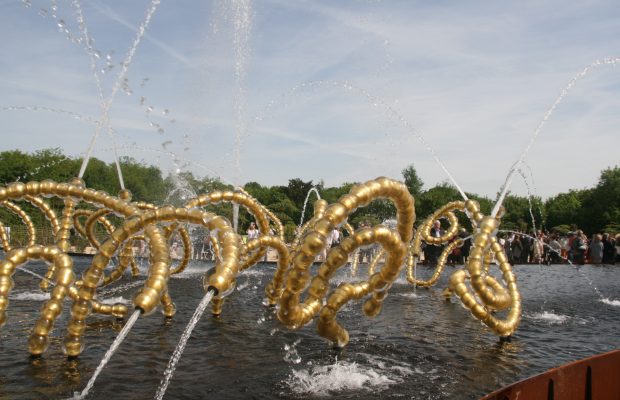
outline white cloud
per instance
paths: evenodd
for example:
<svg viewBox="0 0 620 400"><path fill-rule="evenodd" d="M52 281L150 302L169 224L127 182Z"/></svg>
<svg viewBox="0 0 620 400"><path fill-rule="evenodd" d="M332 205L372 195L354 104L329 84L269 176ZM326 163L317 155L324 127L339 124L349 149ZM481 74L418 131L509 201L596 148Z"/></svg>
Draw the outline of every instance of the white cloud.
<svg viewBox="0 0 620 400"><path fill-rule="evenodd" d="M485 2L345 2L273 0L254 2L254 18L245 80L247 132L241 154L242 180L284 185L289 178L324 179L327 185L385 175L399 176L401 169L413 162L428 187L447 178L415 135L422 135L466 191L494 196L544 114L562 88L581 69L599 57L620 55L620 10L610 1L567 4L558 0L546 2L491 3ZM235 93L230 15L210 3L181 0L173 6L161 4L128 72L132 96L119 93L111 110L111 119L124 155L139 155L148 161L166 163L173 157L160 146L165 142L196 174L217 173L229 178L234 176ZM0 3L0 48L5 56L0 62L0 107L15 105L41 105L99 118L99 105L86 51L64 39L49 16L44 19L36 13L48 3L34 0L30 10L11 2ZM595 184L601 169L618 163L618 118L620 75L617 67L603 67L581 80L551 118L528 157L540 196ZM0 122L9 134L1 146L26 150L61 145L69 155L83 153L93 131L92 126L62 116L0 111ZM112 74L103 77L107 94L149 1L116 3L113 8L101 0L83 4L88 27L103 55L114 49ZM58 3L69 26L75 26L69 1ZM102 138L97 148L102 157L111 157L108 139ZM514 192L527 193L523 183L515 181ZM352 82L358 89L346 90L340 82ZM59 132L53 140L45 137L51 130ZM400 116L386 110L391 106Z"/></svg>

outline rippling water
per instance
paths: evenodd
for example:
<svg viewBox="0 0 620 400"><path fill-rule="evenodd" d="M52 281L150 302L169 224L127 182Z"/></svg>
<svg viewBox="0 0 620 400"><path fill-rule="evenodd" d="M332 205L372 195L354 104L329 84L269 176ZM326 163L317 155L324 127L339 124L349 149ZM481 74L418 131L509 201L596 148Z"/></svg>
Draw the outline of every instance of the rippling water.
<svg viewBox="0 0 620 400"><path fill-rule="evenodd" d="M262 307L263 291L274 271L273 265L259 264L239 277L236 291L227 299L222 317L215 319L206 313L196 326L165 395L166 399L325 398L355 399L362 398L465 399L475 398L502 386L561 364L620 347L620 268L609 266L584 266L579 269L568 266L516 266L515 270L523 300L523 320L511 342L502 343L455 300L446 303L440 295L451 269L447 268L436 288L414 290L402 276L392 287L381 314L372 320L363 316L360 302L347 305L338 316L348 330L352 340L344 350L336 351L315 333L314 323L298 331L288 331L278 322L273 309ZM86 349L78 360L67 360L59 349L68 317L69 301L53 332L50 349L41 359L30 359L27 352L27 339L46 295L38 290L37 279L19 270L14 277L16 283L10 298L8 322L0 331L0 399L63 399L83 389L122 325L107 317L90 317L86 334ZM171 278L169 287L179 311L172 321L166 322L159 313L141 317L95 383L89 399L153 399L172 353L187 323L204 294L200 278L210 264L195 263L181 276ZM130 301L138 288L126 275L121 282L103 290L115 301ZM40 274L45 270L44 264L31 263L26 267ZM354 281L343 269L337 281ZM89 259L77 259L77 268L86 268ZM430 270L419 266L418 275L430 274Z"/></svg>

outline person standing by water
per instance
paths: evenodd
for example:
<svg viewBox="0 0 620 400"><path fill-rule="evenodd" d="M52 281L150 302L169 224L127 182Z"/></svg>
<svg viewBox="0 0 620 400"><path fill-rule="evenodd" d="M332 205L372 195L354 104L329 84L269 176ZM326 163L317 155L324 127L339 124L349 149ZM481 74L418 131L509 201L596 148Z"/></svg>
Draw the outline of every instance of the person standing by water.
<svg viewBox="0 0 620 400"><path fill-rule="evenodd" d="M587 248L587 243L581 230L577 230L574 238L572 242L571 247L573 258L573 263L581 265L585 264L585 256Z"/></svg>
<svg viewBox="0 0 620 400"><path fill-rule="evenodd" d="M255 223L253 222L251 222L246 232L247 236L247 240L249 241L253 239L255 239L259 237L259 231L257 228Z"/></svg>
<svg viewBox="0 0 620 400"><path fill-rule="evenodd" d="M340 233L338 229L339 228L334 227L327 236L326 241L326 246L322 251L320 257L321 262L326 260L327 253L330 249L332 246L337 245L340 241Z"/></svg>
<svg viewBox="0 0 620 400"><path fill-rule="evenodd" d="M437 264L437 261L443 249L443 246L437 245L428 245L426 249L428 256L429 265L433 266ZM433 225L430 231L430 235L433 237L440 237L445 233L441 227L441 222L438 220L436 220Z"/></svg>
<svg viewBox="0 0 620 400"><path fill-rule="evenodd" d="M373 250L372 246L364 246L359 248L358 263L360 264L364 263L364 259L366 258L369 264L372 260L373 254ZM362 222L359 227L359 230L370 228L370 224L366 222Z"/></svg>
<svg viewBox="0 0 620 400"><path fill-rule="evenodd" d="M616 243L614 240L613 236L608 234L609 233L604 233L602 237L603 243L603 258L602 262L605 264L615 264L616 252Z"/></svg>
<svg viewBox="0 0 620 400"><path fill-rule="evenodd" d="M461 254L462 262L465 263L468 261L469 256L472 243L471 242L471 235L469 235L467 231L463 228L462 227L459 234L459 238L463 239L463 244L461 248Z"/></svg>
<svg viewBox="0 0 620 400"><path fill-rule="evenodd" d="M598 234L594 234L592 238L589 254L590 264L598 264L602 263L603 259L603 255L604 245L602 241L602 235Z"/></svg>
<svg viewBox="0 0 620 400"><path fill-rule="evenodd" d="M558 237L558 233L551 235L551 239L549 244L550 250L549 255L549 259L552 264L557 264L561 263L561 256L563 248L561 243L559 242Z"/></svg>
<svg viewBox="0 0 620 400"><path fill-rule="evenodd" d="M616 262L620 262L620 233L618 233L615 237L615 244L614 242L615 250L615 260Z"/></svg>
<svg viewBox="0 0 620 400"><path fill-rule="evenodd" d="M522 263L522 258L523 246L522 244L520 235L516 235L513 241L512 240L512 245L511 247L513 259L512 263L514 264L518 264Z"/></svg>

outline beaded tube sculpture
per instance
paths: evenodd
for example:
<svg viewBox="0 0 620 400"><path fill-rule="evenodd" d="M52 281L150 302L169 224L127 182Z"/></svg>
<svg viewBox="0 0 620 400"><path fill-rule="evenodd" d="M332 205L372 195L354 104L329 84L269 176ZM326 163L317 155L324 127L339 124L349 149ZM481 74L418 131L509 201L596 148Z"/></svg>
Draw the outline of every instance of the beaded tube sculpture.
<svg viewBox="0 0 620 400"><path fill-rule="evenodd" d="M350 192L331 205L323 200L315 201L314 216L300 228L291 244L284 243L282 225L275 215L245 191L220 191L199 195L180 208L131 201L131 193L123 189L116 198L104 192L85 188L82 180L74 179L67 183L48 181L10 184L0 188L0 205L19 217L28 231L28 244L23 247L13 248L4 229L0 229L0 237L6 253L0 264L0 327L7 321L8 297L13 285L12 277L17 267L32 259L42 259L50 265L41 287L47 291L52 284L51 298L45 303L28 342L29 352L34 355L42 354L48 348L48 337L67 297L71 300L71 316L62 348L68 356L78 356L84 348L83 336L87 319L93 311L122 318L129 312L123 304L106 305L94 300L98 289L121 278L129 265L136 269L132 247L135 241L146 241L150 253L148 277L133 299L133 307L145 315L160 306L165 317L171 318L177 311L167 285L171 274L181 272L190 260L191 242L186 224L196 225L216 234L209 237L218 252L212 272L204 277L204 290L213 292L212 311L215 316L221 314L224 298L233 291L238 274L261 260L268 248L274 249L278 256L276 272L265 290L265 305L276 306L278 319L289 328L297 329L316 319L318 333L338 346L345 346L349 340L348 332L337 320L338 311L351 300L365 299L362 311L371 318L378 314L392 284L406 265L408 282L426 288L436 283L452 250L464 242L457 236L459 225L454 211L464 212L469 218L474 229L471 252L467 264L450 275L446 296L456 295L473 315L499 336L510 336L518 326L521 314L521 305L515 277L496 235L501 216L494 218L483 215L474 200L451 202L437 210L415 230L414 200L403 183L387 178L378 178L352 187ZM243 205L257 220L260 236L244 244L226 219L200 208L220 201ZM396 210L396 226L392 228L381 225L356 231L346 222L353 212L378 199L388 199L394 203ZM335 273L353 257L352 272L357 268L357 249L375 244L382 247L372 261L366 278L332 288L330 283ZM85 236L97 251L81 279L76 282L72 259L68 255L72 231ZM445 245L433 274L429 280L417 279L412 271L424 243L428 245ZM18 205L18 201L28 202L43 213L52 226L55 245L37 245L36 230L28 214ZM334 228L344 227L349 235L329 249L315 276L311 276L310 268L319 254L327 248L327 236ZM177 267L172 268L168 244L175 232L179 235L185 252ZM439 238L430 234L432 223L438 219L446 219L450 227ZM64 206L59 218L46 201L49 196L62 200ZM491 256L497 261L505 287L489 273ZM120 264L105 277L104 270L116 255ZM94 235L96 224L102 224L105 237L102 241ZM118 227L105 217L113 213L121 221ZM269 234L269 220L275 225L275 235ZM89 209L76 208L82 203L88 203ZM507 310L504 319L495 313Z"/></svg>

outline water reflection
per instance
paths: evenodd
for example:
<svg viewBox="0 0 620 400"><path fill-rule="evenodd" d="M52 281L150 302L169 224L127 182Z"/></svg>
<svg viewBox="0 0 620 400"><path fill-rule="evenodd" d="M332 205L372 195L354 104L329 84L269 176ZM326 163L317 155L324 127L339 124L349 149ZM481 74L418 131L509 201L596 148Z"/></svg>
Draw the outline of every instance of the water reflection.
<svg viewBox="0 0 620 400"><path fill-rule="evenodd" d="M264 283L273 272L273 265L261 265L238 280L245 286L227 298L221 318L204 315L194 330L164 398L301 398L305 399L320 398L326 392L330 397L345 399L372 398L474 398L501 386L564 363L619 347L617 328L620 318L619 307L601 302L594 290L579 277L585 272L605 298L616 300L620 277L615 268L585 266L579 271L567 266L516 266L515 271L523 298L523 320L513 340L501 342L456 301L445 302L441 293L449 275L443 276L436 287L415 291L402 278L396 281L385 301L383 312L372 320L362 317L361 302L353 303L342 312L342 323L351 333L351 344L344 349L335 350L316 334L314 323L295 332L286 330L274 316L274 309L262 307ZM50 351L40 358L29 359L26 349L26 340L40 307L38 283L34 277L24 274L16 277L21 300L12 300L8 322L0 332L1 370L0 399L64 398L83 388L124 323L105 317L89 318L86 334L87 350L76 360L67 360L59 349L68 316L67 305L51 337ZM179 310L171 321L156 313L140 318L122 347L99 377L88 399L108 399L110 393L129 392L136 399L152 399L179 339L197 304L204 295L199 279L208 265L198 265L168 284ZM137 289L123 280L114 295L130 298ZM355 281L344 268L336 279L342 281ZM33 263L28 266L38 273L46 267ZM420 266L420 275L430 271Z"/></svg>

